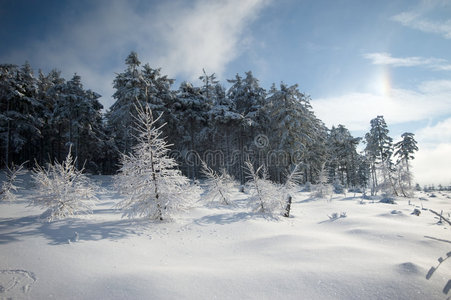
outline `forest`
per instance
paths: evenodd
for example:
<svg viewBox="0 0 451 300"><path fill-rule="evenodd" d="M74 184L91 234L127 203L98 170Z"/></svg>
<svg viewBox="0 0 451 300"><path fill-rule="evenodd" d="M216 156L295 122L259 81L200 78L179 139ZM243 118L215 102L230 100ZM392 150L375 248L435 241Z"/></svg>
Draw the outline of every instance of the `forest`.
<svg viewBox="0 0 451 300"><path fill-rule="evenodd" d="M0 162L2 167L24 163L27 168L63 160L69 151L76 159L76 167L94 174L115 174L119 169L122 156L131 153L137 142L135 127L137 107L145 106L150 108L171 150L169 156L175 159L181 172L192 180L203 178L202 163L206 163L212 171L222 170L243 184L247 179L245 164L250 162L257 167L264 166L270 179L275 182L285 182L288 173L295 168L302 174L301 183L332 184L336 189L344 188L363 190L369 188L372 195L380 191L394 195L407 196L412 189L412 176L409 164L418 148L413 134L408 132L402 135L399 142L394 143L383 116L376 116L370 123L370 131L363 137L353 137L345 126L339 125L328 128L314 113L309 96L299 90L298 85L274 84L267 90L260 86L258 80L250 71L229 80L227 89L216 78L215 74L208 74L203 70L198 86L185 81L175 90L173 86L175 81L162 74L160 69L140 62L137 53L131 52L125 60L125 71L116 74L113 82L115 103L105 110L99 100L101 96L94 91L84 89L81 77L75 73L70 80L62 79L60 71L54 70L45 75L40 69L37 76L27 62L23 66L0 64ZM360 142L364 144L364 151L358 151Z"/></svg>

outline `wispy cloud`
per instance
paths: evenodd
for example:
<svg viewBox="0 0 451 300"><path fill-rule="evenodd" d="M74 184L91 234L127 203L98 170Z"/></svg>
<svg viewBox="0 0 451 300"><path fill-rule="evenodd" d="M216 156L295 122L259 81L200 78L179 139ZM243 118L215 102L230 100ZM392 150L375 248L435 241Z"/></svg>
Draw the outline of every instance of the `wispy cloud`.
<svg viewBox="0 0 451 300"><path fill-rule="evenodd" d="M366 130L369 125L369 120L378 115L383 115L389 124L398 124L406 122L417 121L443 116L451 114L451 99L449 96L451 89L451 81L440 80L424 82L418 86L416 90L409 90L392 88L389 94L365 93L359 93L355 92L333 97L314 99L311 104L318 116L329 126L341 124L345 125L352 131Z"/></svg>
<svg viewBox="0 0 451 300"><path fill-rule="evenodd" d="M140 1L95 1L93 6L75 19L68 16L61 22L65 22L61 29L49 35L42 41L29 41L28 45L22 49L0 58L2 61L22 64L26 59L35 67L46 69L55 67L65 72L67 78L74 72L80 73L85 86L102 94L104 105L108 107L113 103L110 98L113 93L112 84L114 73L124 69L124 59L131 50L136 50L142 62L148 62L154 67L161 67L163 73L178 78L193 80L201 74L202 68L221 76L228 64L240 55L247 48L244 42L252 35L247 30L247 25L258 17L260 11L268 4L270 0L235 0L217 1L198 0L190 2L177 1L173 2L169 1L145 5Z"/></svg>
<svg viewBox="0 0 451 300"><path fill-rule="evenodd" d="M362 55L367 59L371 60L373 64L378 65L390 65L396 67L408 67L421 66L429 68L429 69L445 71L451 70L451 64L447 60L438 58L411 57L393 57L390 53L382 52L378 52L374 53L369 53Z"/></svg>
<svg viewBox="0 0 451 300"><path fill-rule="evenodd" d="M411 11L405 11L393 16L392 20L397 22L407 27L429 33L439 34L440 35L447 39L451 39L451 19L445 20L431 20L424 16L429 12L438 9L438 8L450 6L450 1L422 1L419 6L415 9Z"/></svg>

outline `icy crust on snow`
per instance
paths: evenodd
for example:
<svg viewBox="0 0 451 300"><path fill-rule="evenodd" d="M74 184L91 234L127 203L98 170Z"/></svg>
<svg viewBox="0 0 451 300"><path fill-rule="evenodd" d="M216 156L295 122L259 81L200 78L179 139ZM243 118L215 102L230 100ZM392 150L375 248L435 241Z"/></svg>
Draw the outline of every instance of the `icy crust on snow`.
<svg viewBox="0 0 451 300"><path fill-rule="evenodd" d="M246 202L250 195L234 189L230 192L232 205L198 203L199 206L175 216L171 222L151 222L141 219L123 219L121 212L113 209L122 198L113 190L111 177L101 176L94 178L104 189L91 215L84 215L48 223L40 219L41 210L26 205L33 194L33 189L22 190L17 196L17 202L0 202L0 298L60 299L444 299L449 296L442 292L451 275L451 261L445 261L429 279L425 279L429 269L451 250L451 228L444 222L437 224L438 217L420 207L433 209L447 216L451 211L451 202L448 194L438 192L433 199L421 192L411 199L396 198L396 204L386 204L371 200L362 200L359 194L338 195L325 199L312 198L310 192L294 193L291 218L277 218L252 211ZM345 217L329 218L332 214L346 212ZM422 211L419 216L410 214L416 207Z"/></svg>

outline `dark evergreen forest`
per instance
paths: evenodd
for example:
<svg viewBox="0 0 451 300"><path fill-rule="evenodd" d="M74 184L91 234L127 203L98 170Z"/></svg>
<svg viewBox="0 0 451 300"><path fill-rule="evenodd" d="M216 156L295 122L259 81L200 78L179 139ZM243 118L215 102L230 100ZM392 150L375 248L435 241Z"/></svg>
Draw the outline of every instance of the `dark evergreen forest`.
<svg viewBox="0 0 451 300"><path fill-rule="evenodd" d="M62 78L60 71L54 70L47 74L40 71L36 74L27 62L23 66L0 64L0 162L3 167L26 162L27 168L55 161L62 161L70 149L77 160L77 167L94 174L115 174L122 153L130 153L135 144L134 125L137 105L149 105L155 117L162 115L158 122L166 139L171 145L171 155L178 160L180 170L191 179L201 178L201 160L216 170L224 169L242 183L246 180L244 164L248 159L256 165L265 165L272 180L280 183L295 164L301 170L304 182L319 184L333 183L337 186L356 188L390 186L396 191L400 191L401 171L406 169L416 146L411 133L403 134L403 141L394 145L382 115L370 121L371 130L364 138L354 137L344 125L328 128L316 117L310 103L310 97L299 90L298 85L274 84L267 90L260 86L258 80L250 71L229 80L227 89L216 78L214 74L201 73L199 86L183 81L178 88L174 88L174 80L162 74L160 69L141 63L136 53L132 51L125 61L125 70L116 75L113 82L115 103L109 108L104 108L99 101L100 95L94 91L84 89L81 77L76 74L69 80ZM358 152L358 146L361 141L365 142L365 151ZM383 183L377 181L377 172L385 178Z"/></svg>

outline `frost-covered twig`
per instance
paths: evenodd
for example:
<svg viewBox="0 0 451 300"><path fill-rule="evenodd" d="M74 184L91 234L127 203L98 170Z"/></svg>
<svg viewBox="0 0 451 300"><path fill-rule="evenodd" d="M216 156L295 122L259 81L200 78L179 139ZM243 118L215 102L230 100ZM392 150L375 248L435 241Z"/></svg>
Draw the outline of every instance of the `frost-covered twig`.
<svg viewBox="0 0 451 300"><path fill-rule="evenodd" d="M202 172L206 177L207 199L210 199L212 201L219 198L222 204L229 205L230 203L230 191L233 187L234 182L232 177L227 173L224 168L219 174L212 169L203 161L201 161L202 167Z"/></svg>
<svg viewBox="0 0 451 300"><path fill-rule="evenodd" d="M97 200L95 195L96 187L92 184L87 176L83 174L83 169L79 170L74 166L76 161L71 154L71 149L63 163L56 162L52 164L48 164L47 169L37 164L33 171L33 178L37 186L37 195L31 199L31 204L48 209L42 215L49 221L51 221L72 216L79 213L90 213L92 210L93 202Z"/></svg>
<svg viewBox="0 0 451 300"><path fill-rule="evenodd" d="M250 198L251 202L256 202L256 211L264 213L274 213L279 210L283 207L283 202L280 196L280 187L268 179L268 175L267 170L264 165L260 166L256 171L250 161L246 161L245 164L246 169L249 180L247 184L248 184L253 191L253 196Z"/></svg>
<svg viewBox="0 0 451 300"><path fill-rule="evenodd" d="M7 201L12 201L16 199L16 194L15 196L14 192L18 192L19 187L15 185L22 182L22 181L18 176L22 175L25 173L24 166L27 162L23 162L22 164L18 166L14 164L12 164L11 168L7 167L6 179L3 183L0 192L0 200Z"/></svg>

